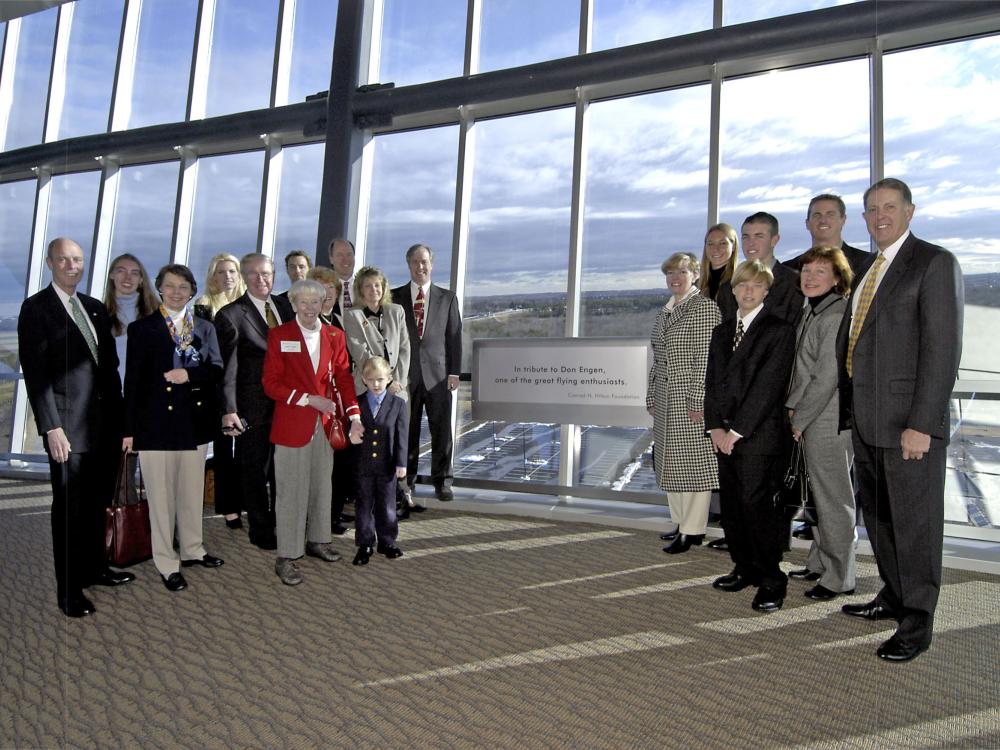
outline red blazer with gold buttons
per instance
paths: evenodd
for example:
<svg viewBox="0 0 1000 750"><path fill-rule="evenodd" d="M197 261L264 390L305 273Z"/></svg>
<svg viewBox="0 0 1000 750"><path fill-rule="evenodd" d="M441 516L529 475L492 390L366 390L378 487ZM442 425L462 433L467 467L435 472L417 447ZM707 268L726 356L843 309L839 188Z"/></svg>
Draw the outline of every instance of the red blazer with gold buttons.
<svg viewBox="0 0 1000 750"><path fill-rule="evenodd" d="M304 447L314 434L318 412L313 407L298 405L304 394L328 396L331 381L339 391L347 416L359 413L343 331L329 325L322 325L319 364L315 371L297 320L293 320L269 330L262 380L265 394L276 402L270 435L271 443L288 447ZM324 424L330 417L324 417Z"/></svg>

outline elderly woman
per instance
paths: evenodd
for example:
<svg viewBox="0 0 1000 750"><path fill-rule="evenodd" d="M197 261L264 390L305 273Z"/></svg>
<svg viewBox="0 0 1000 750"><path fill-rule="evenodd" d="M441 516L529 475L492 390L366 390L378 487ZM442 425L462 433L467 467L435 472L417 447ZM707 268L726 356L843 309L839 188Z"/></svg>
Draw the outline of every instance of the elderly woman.
<svg viewBox="0 0 1000 750"><path fill-rule="evenodd" d="M709 344L714 327L720 322L720 313L716 304L701 294L697 286L699 263L693 254L676 252L661 265L671 297L658 314L651 336L654 360L648 379L646 404L654 419L654 454L658 486L666 491L671 518L678 526L679 534L664 551L670 554L684 553L693 545L700 545L704 539L712 490L718 486L717 462L710 440L706 437L703 419L705 376Z"/></svg>
<svg viewBox="0 0 1000 750"><path fill-rule="evenodd" d="M731 280L737 264L738 256L738 239L735 229L727 223L720 223L709 227L705 236L701 264L699 288L702 295L716 302L721 285Z"/></svg>
<svg viewBox="0 0 1000 750"><path fill-rule="evenodd" d="M813 600L830 600L841 594L852 594L855 587L855 499L850 473L853 451L850 431L838 432L839 412L838 371L836 357L836 337L847 306L846 296L851 289L852 271L841 249L830 247L813 247L801 257L801 289L808 302L808 308L798 326L796 358L785 406L789 411L793 438L802 443L818 520L805 569L791 571L790 577L818 583L804 594Z"/></svg>
<svg viewBox="0 0 1000 750"><path fill-rule="evenodd" d="M125 435L122 448L139 452L148 498L154 563L168 591L180 591L188 586L179 568L197 565L212 568L222 566L223 560L206 554L202 538L202 516L205 454L219 422L214 394L223 367L213 324L194 316L190 302L198 287L188 267L174 263L160 269L155 281L162 303L157 311L129 325L125 387ZM179 554L174 548L175 523Z"/></svg>
<svg viewBox="0 0 1000 750"><path fill-rule="evenodd" d="M343 284L334 270L324 266L318 266L308 271L307 278L320 282L326 288L326 294L320 314L320 320L327 325L331 325L344 330L337 316L333 313L333 309L341 294Z"/></svg>
<svg viewBox="0 0 1000 750"><path fill-rule="evenodd" d="M321 322L319 317L327 289L314 279L294 282L289 291L289 299L295 312L295 319L270 330L262 377L265 394L276 403L269 439L275 446L275 473L277 492L275 507L278 554L274 571L285 585L296 585L304 579L295 561L305 554L332 563L341 557L331 546L331 477L333 453L324 428L330 419L340 418L334 392L338 390L344 408L351 421L350 440L359 443L364 432L355 395L343 332Z"/></svg>
<svg viewBox="0 0 1000 750"><path fill-rule="evenodd" d="M732 572L713 581L713 587L725 591L739 591L749 586L759 587L751 605L755 611L774 612L782 607L788 581L780 566L787 530L782 509L774 505L773 496L785 469L791 440L785 421L784 398L794 356L795 329L782 318L769 314L763 304L773 282L773 274L766 265L756 260L739 264L731 282L738 313L713 329L706 375L705 422L718 458L722 522L734 567Z"/></svg>

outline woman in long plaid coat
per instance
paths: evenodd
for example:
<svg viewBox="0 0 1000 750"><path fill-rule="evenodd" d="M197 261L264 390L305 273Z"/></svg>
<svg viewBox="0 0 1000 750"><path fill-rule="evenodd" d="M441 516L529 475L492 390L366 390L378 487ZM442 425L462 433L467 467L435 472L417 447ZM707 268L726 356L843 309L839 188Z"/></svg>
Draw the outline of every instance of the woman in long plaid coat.
<svg viewBox="0 0 1000 750"><path fill-rule="evenodd" d="M700 294L696 284L700 268L698 259L687 253L675 253L660 266L672 296L658 314L651 336L655 362L649 374L646 404L654 419L654 455L658 485L666 491L671 517L679 526L678 536L664 551L674 555L702 542L707 524L711 491L718 486L717 462L710 440L706 435L703 420L705 377L709 344L713 329L720 321L720 313L716 303Z"/></svg>

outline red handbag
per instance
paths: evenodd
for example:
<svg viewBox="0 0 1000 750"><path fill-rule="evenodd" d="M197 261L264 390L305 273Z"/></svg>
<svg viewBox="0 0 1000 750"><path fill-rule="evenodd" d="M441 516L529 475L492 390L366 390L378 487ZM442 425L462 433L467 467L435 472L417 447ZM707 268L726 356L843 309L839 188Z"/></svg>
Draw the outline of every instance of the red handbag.
<svg viewBox="0 0 1000 750"><path fill-rule="evenodd" d="M105 521L105 543L107 559L110 564L116 567L125 567L152 558L151 537L148 503L144 496L144 488L140 474L139 487L134 480L134 461L130 461L128 457L136 455L123 452L118 471L115 490L111 506L106 508Z"/></svg>
<svg viewBox="0 0 1000 750"><path fill-rule="evenodd" d="M335 412L327 421L324 427L327 438L333 450L344 450L348 445L347 434L349 430L341 397L335 383L331 363L328 367L327 388L327 397L334 403Z"/></svg>

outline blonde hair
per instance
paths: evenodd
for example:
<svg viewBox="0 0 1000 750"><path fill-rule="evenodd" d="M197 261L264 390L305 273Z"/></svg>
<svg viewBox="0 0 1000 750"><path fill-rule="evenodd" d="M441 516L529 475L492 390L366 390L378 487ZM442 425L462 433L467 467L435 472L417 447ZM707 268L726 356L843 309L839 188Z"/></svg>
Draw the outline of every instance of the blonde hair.
<svg viewBox="0 0 1000 750"><path fill-rule="evenodd" d="M372 377L373 373L384 375L390 375L392 371L388 361L384 358L380 356L374 356L365 361L362 367L362 375L367 378Z"/></svg>
<svg viewBox="0 0 1000 750"><path fill-rule="evenodd" d="M363 299L362 290L363 285L366 280L374 278L381 282L382 288L382 294L378 302L380 308L385 308L392 304L391 294L388 282L385 276L380 269L372 266L365 266L356 273L352 287L352 291L356 300Z"/></svg>
<svg viewBox="0 0 1000 750"><path fill-rule="evenodd" d="M726 223L717 223L707 229L703 242L699 291L707 297L709 289L711 265L704 248L710 234L714 231L721 231L732 246L732 252L719 281L720 288L727 281L731 281L732 277L737 265L739 252L738 241L738 236L734 228Z"/></svg>
<svg viewBox="0 0 1000 750"><path fill-rule="evenodd" d="M731 282L731 286L734 290L739 284L744 283L765 282L768 289L772 286L774 279L773 273L769 267L759 260L753 260L740 263L733 275Z"/></svg>
<svg viewBox="0 0 1000 750"><path fill-rule="evenodd" d="M211 311L213 318L222 307L242 297L246 290L246 285L241 273L241 262L236 256L230 253L220 253L212 257L209 263L203 295L197 300L196 304L208 307ZM233 264L237 274L237 284L231 292L225 292L220 289L214 278L219 266L222 262L229 262Z"/></svg>

